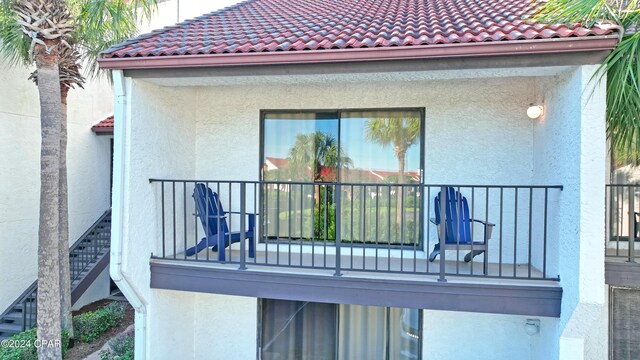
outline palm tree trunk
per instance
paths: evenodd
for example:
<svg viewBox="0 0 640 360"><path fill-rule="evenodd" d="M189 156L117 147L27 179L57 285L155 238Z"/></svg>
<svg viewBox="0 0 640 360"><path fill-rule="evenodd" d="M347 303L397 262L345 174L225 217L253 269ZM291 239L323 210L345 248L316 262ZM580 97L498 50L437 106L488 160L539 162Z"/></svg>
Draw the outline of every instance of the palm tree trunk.
<svg viewBox="0 0 640 360"><path fill-rule="evenodd" d="M61 309L61 327L69 333L69 337L73 339L73 328L71 312L71 291L70 274L69 251L69 234L68 211L68 193L67 170L66 152L67 148L67 99L69 88L65 86L61 86L61 111L59 173L59 238L58 257L60 265L60 287Z"/></svg>
<svg viewBox="0 0 640 360"><path fill-rule="evenodd" d="M58 255L59 251L59 179L61 99L58 68L59 57L58 52L59 41L45 40L46 47L39 44L35 46L34 54L38 76L38 87L40 102L41 132L41 176L38 254L37 331L38 340L47 344L53 344L61 340L60 301L60 276ZM61 359L61 346L40 346L37 351L39 359Z"/></svg>

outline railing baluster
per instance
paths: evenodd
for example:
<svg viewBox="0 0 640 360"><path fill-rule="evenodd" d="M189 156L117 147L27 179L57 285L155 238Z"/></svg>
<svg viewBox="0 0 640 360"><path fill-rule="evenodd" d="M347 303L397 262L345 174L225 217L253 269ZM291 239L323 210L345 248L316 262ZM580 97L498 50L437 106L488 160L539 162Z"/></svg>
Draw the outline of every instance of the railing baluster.
<svg viewBox="0 0 640 360"><path fill-rule="evenodd" d="M312 268L315 267L315 211L315 200L316 194L314 185L311 185L312 194L311 198L313 203L312 202L311 211L311 264ZM320 192L318 190L318 197L320 196Z"/></svg>
<svg viewBox="0 0 640 360"><path fill-rule="evenodd" d="M426 272L429 273L430 271L430 261L428 260L428 256L431 250L430 236L431 230L431 220L425 220L427 224L427 239L426 244L426 248L424 249L427 256L425 260L426 264ZM427 205L427 211L426 215L421 216L424 218L429 217L431 213L431 186L425 185L427 191L426 200L422 198L421 202L423 203L426 201Z"/></svg>
<svg viewBox="0 0 640 360"><path fill-rule="evenodd" d="M351 194L350 209L350 222L349 226L350 238L350 257L351 265L353 261L354 229L354 205L356 197L356 193L354 191L354 186L353 183L350 187ZM360 226L358 230L361 230ZM336 216L338 216L337 213Z"/></svg>
<svg viewBox="0 0 640 360"><path fill-rule="evenodd" d="M276 224L276 264L279 265L280 263L280 193L281 189L279 184L276 193L276 220L275 218Z"/></svg>
<svg viewBox="0 0 640 360"><path fill-rule="evenodd" d="M240 186L240 266L240 270L246 270L246 248L245 250L246 242L246 232L245 219L247 215L246 212L246 183L241 181Z"/></svg>
<svg viewBox="0 0 640 360"><path fill-rule="evenodd" d="M376 197L375 224L375 265L374 267L377 272L378 268L378 259L379 253L378 255L379 247L379 204L380 190L379 185L376 185Z"/></svg>
<svg viewBox="0 0 640 360"><path fill-rule="evenodd" d="M405 188L401 185L398 186L399 190L400 212L401 212L400 216L401 220L399 225L400 227L400 245L401 243L400 250L400 271L402 272L404 269L404 255L403 257L404 251L404 236L405 214L406 216L405 207ZM400 174L401 178L404 174Z"/></svg>
<svg viewBox="0 0 640 360"><path fill-rule="evenodd" d="M293 183L289 189L288 194L287 217L287 221L288 243L288 248L287 257L288 265L291 266L291 262L292 236L292 197L294 189Z"/></svg>
<svg viewBox="0 0 640 360"><path fill-rule="evenodd" d="M413 221L414 231L412 235L413 237L413 273L417 272L417 262L418 242L420 230L420 226L418 223L418 210L419 206L418 199L418 193L420 190L420 185L414 186L414 194Z"/></svg>
<svg viewBox="0 0 640 360"><path fill-rule="evenodd" d="M632 185L628 187L629 194L628 199L628 218L629 224L628 247L629 254L628 261L631 262L635 262L635 237L636 233L635 228L635 214L634 207L635 203L634 188Z"/></svg>
<svg viewBox="0 0 640 360"><path fill-rule="evenodd" d="M162 226L162 258L166 258L166 253L165 248L166 244L165 227L165 190L164 181L162 181L161 184L161 204Z"/></svg>
<svg viewBox="0 0 640 360"><path fill-rule="evenodd" d="M27 303L29 299L29 297L27 297L22 303L22 316L23 320L22 325L22 331L23 331L27 330L26 326L27 322Z"/></svg>
<svg viewBox="0 0 640 360"><path fill-rule="evenodd" d="M335 223L335 246L336 250L335 271L335 276L341 276L341 215L341 188L339 183L334 185L334 198L336 210L335 211L336 216Z"/></svg>
<svg viewBox="0 0 640 360"><path fill-rule="evenodd" d="M264 205L263 209L265 216L262 220L264 228L263 234L265 235L263 240L265 244L265 264L269 264L269 239L271 227L270 226L270 215L269 200L270 194L269 186L273 186L275 185L268 183L264 185ZM276 182L275 187L278 186Z"/></svg>
<svg viewBox="0 0 640 360"><path fill-rule="evenodd" d="M362 269L365 270L366 268L365 259L366 261L365 251L367 238L366 237L366 219L367 209L366 205L367 191L367 187L368 186L364 185L361 191L362 199L362 212L361 216L362 230L361 235L362 257ZM351 259L351 266L353 269L353 259ZM352 258L353 256L353 250L352 252Z"/></svg>
<svg viewBox="0 0 640 360"><path fill-rule="evenodd" d="M391 236L392 238L391 231L391 205L392 201L391 190L391 186L387 185L388 190L387 223L388 227L387 228L387 232L388 234L386 243L387 245L387 271L390 271L391 267Z"/></svg>
<svg viewBox="0 0 640 360"><path fill-rule="evenodd" d="M504 202L503 203L504 188L500 187L500 203L499 226L499 272L498 270L499 277L502 277L503 247L503 210L504 210L503 206Z"/></svg>
<svg viewBox="0 0 640 360"><path fill-rule="evenodd" d="M228 249L229 257L229 261L232 261L232 257L231 246L232 240L231 236L233 227L233 217L230 211L232 211L232 203L233 193L232 184L230 181L228 184L228 195L229 199L228 204L228 232L229 230L228 237L228 242L229 244ZM226 242L223 242L222 246L222 250L218 246L219 253L226 254ZM220 223L220 221L217 222Z"/></svg>
<svg viewBox="0 0 640 360"><path fill-rule="evenodd" d="M546 278L547 253L547 228L548 200L548 188L544 188L544 214L543 237L543 274L542 278Z"/></svg>
<svg viewBox="0 0 640 360"><path fill-rule="evenodd" d="M173 226L173 259L176 259L177 245L177 239L176 212L176 185L174 180L172 183L172 204L173 212L172 216Z"/></svg>
<svg viewBox="0 0 640 360"><path fill-rule="evenodd" d="M198 224L197 205L194 205L194 246L196 246L198 241ZM195 181L193 182L194 186L194 193L195 195L195 190L197 186L197 182ZM185 260L186 258L186 250L185 252ZM197 259L197 253L196 255L196 261ZM195 204L195 200L194 198L194 202Z"/></svg>
<svg viewBox="0 0 640 360"><path fill-rule="evenodd" d="M440 213L439 220L440 218L439 227L439 240L440 262L439 267L440 269L438 282L446 282L445 273L446 270L445 265L446 254L445 247L446 225L446 213L445 209L446 205L446 186L440 186Z"/></svg>
<svg viewBox="0 0 640 360"><path fill-rule="evenodd" d="M186 186L187 182L182 182L183 186L183 218L184 240L184 247L183 251L185 255L185 259L186 257L187 241L187 225L188 221L187 220L187 203Z"/></svg>
<svg viewBox="0 0 640 360"><path fill-rule="evenodd" d="M304 218L304 202L303 204L304 196L304 184L300 184L300 227L299 229L300 233L299 237L300 249L300 261L299 263L301 267L303 264L303 244L304 238L303 234L304 224L303 222Z"/></svg>
<svg viewBox="0 0 640 360"><path fill-rule="evenodd" d="M324 262L324 266L326 269L327 265L327 244L329 235L328 234L327 220L328 218L328 191L329 185L325 184L324 187L324 194L325 192L324 201L324 213L323 222L324 226L323 229L323 234L324 242L323 246L324 256L323 254ZM336 215L337 217L337 213L336 211Z"/></svg>
<svg viewBox="0 0 640 360"><path fill-rule="evenodd" d="M528 234L528 278L531 278L532 266L531 261L532 263L532 218L533 196L533 188L529 188L529 201Z"/></svg>
<svg viewBox="0 0 640 360"><path fill-rule="evenodd" d="M517 277L517 272L516 274L517 268L517 231L518 215L517 217L518 209L518 189L516 186L514 191L515 195L514 217L514 234L513 267L513 278Z"/></svg>
<svg viewBox="0 0 640 360"><path fill-rule="evenodd" d="M470 264L470 274L473 275L474 273L474 263L473 258L474 248L474 244L475 226L471 220L470 223L470 232L471 230L470 239L470 243L472 258L469 264ZM471 219L475 219L475 187L471 187ZM486 253L485 256L486 258Z"/></svg>

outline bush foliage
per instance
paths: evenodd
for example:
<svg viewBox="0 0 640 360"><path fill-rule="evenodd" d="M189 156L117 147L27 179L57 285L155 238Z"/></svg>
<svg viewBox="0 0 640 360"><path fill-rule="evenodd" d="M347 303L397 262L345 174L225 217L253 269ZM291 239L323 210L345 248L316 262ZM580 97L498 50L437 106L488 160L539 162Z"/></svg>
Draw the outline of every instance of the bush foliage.
<svg viewBox="0 0 640 360"><path fill-rule="evenodd" d="M14 335L8 339L10 344L16 344L16 346L10 346L0 347L0 359L5 360L37 360L37 349L36 347L37 333L35 328ZM63 356L66 354L69 344L69 337L67 331L62 331L62 340L61 344Z"/></svg>
<svg viewBox="0 0 640 360"><path fill-rule="evenodd" d="M117 302L113 302L103 307L91 312L78 315L73 318L73 322L76 338L84 342L92 342L99 336L110 329L120 324L120 322L124 316L125 308L123 304Z"/></svg>
<svg viewBox="0 0 640 360"><path fill-rule="evenodd" d="M134 336L132 335L122 334L109 341L109 346L111 347L111 351L101 350L100 355L101 360L134 360Z"/></svg>

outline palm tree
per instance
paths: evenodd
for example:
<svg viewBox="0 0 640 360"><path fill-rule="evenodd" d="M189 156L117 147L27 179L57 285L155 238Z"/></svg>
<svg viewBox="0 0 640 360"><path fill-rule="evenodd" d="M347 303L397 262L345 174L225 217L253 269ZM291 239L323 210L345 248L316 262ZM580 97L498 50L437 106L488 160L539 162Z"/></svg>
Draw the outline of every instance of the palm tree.
<svg viewBox="0 0 640 360"><path fill-rule="evenodd" d="M290 148L288 158L290 178L308 182L310 176L313 183L337 181L338 167L345 169L353 166L353 161L339 148L336 138L330 134L319 131L311 133L297 135L294 145ZM325 236L329 239L335 239L335 205L332 200L333 188L329 185L323 185L325 190L321 192L321 185L314 185L314 201L317 208L312 224L315 236L319 238ZM327 221L326 234L323 224ZM326 211L327 219L323 218Z"/></svg>
<svg viewBox="0 0 640 360"><path fill-rule="evenodd" d="M384 147L391 145L398 162L398 184L405 184L405 172L406 154L409 148L419 142L420 138L420 118L409 116L396 116L394 117L387 117L375 118L368 121L366 125L365 135L367 139ZM402 197L402 189L400 186L397 193L396 212L396 223L400 225L402 216L402 203L400 200Z"/></svg>
<svg viewBox="0 0 640 360"><path fill-rule="evenodd" d="M0 51L14 64L31 65L35 62L36 70L30 77L37 85L40 93L42 138L41 161L41 188L38 263L38 339L60 340L60 325L72 335L70 283L68 249L69 245L66 154L67 134L67 94L75 87L82 87L85 80L80 71L80 63L88 64L92 76L97 74L97 57L100 51L135 34L140 17L149 18L156 5L155 0L0 0ZM39 348L41 358L59 358L59 349Z"/></svg>
<svg viewBox="0 0 640 360"><path fill-rule="evenodd" d="M589 28L597 23L614 24L620 27L621 40L611 54L607 57L593 81L597 81L606 76L607 130L607 135L612 145L613 152L618 159L624 159L637 164L640 160L640 33L636 31L640 21L640 2L636 0L623 1L605 0L550 0L541 3L540 11L536 16L537 21L549 23L579 23Z"/></svg>
<svg viewBox="0 0 640 360"><path fill-rule="evenodd" d="M337 140L331 135L317 130L316 132L307 134L297 134L296 141L289 151L288 161L291 174L291 178L303 180L309 176L308 171L311 171L312 182L334 181L336 176L337 167L346 168L353 166L353 161L338 148ZM325 173L322 169L326 169Z"/></svg>

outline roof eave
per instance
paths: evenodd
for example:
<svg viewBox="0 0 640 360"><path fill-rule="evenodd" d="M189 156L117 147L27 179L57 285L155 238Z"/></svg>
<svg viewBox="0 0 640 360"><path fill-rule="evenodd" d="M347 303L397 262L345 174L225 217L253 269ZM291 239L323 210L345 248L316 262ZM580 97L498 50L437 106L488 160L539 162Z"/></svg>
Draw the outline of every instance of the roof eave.
<svg viewBox="0 0 640 360"><path fill-rule="evenodd" d="M510 41L457 44L351 49L336 49L305 51L191 55L119 58L104 58L99 60L99 64L102 69L149 69L236 66L274 65L289 64L316 63L351 62L390 60L447 58L512 55L601 51L609 51L614 49L618 41L618 35L608 35L577 38L568 38Z"/></svg>
<svg viewBox="0 0 640 360"><path fill-rule="evenodd" d="M103 126L98 127L94 126L91 130L97 135L113 135L114 131L114 127L112 125L111 127Z"/></svg>

